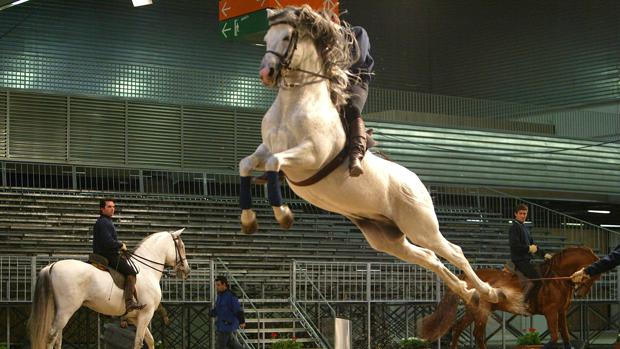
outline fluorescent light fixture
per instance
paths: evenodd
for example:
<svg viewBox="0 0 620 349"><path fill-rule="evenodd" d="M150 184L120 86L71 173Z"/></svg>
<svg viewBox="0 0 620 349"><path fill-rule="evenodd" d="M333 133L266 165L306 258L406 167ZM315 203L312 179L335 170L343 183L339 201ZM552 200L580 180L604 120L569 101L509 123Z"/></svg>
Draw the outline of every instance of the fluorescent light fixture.
<svg viewBox="0 0 620 349"><path fill-rule="evenodd" d="M136 7L148 5L150 5L152 4L152 0L132 0L133 6Z"/></svg>
<svg viewBox="0 0 620 349"><path fill-rule="evenodd" d="M609 228L620 228L620 224L601 224L600 227Z"/></svg>
<svg viewBox="0 0 620 349"><path fill-rule="evenodd" d="M482 222L482 220L480 219L468 219L465 221L470 222Z"/></svg>
<svg viewBox="0 0 620 349"><path fill-rule="evenodd" d="M583 224L581 223L572 223L568 222L570 223L561 223L562 225L571 226L583 226Z"/></svg>
<svg viewBox="0 0 620 349"><path fill-rule="evenodd" d="M21 4L28 1L28 0L5 0L0 0L0 11L13 6Z"/></svg>
<svg viewBox="0 0 620 349"><path fill-rule="evenodd" d="M587 212L591 213L604 214L610 214L610 211L608 210L588 210Z"/></svg>

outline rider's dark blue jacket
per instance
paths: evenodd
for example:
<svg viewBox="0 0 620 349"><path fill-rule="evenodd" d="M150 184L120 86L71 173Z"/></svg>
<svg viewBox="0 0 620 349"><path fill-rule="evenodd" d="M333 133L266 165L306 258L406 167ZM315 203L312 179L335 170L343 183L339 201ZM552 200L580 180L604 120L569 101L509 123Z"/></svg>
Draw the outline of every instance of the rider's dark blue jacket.
<svg viewBox="0 0 620 349"><path fill-rule="evenodd" d="M620 244L608 255L603 257L589 266L585 270L586 273L591 276L599 274L610 270L619 265L620 265Z"/></svg>
<svg viewBox="0 0 620 349"><path fill-rule="evenodd" d="M93 228L93 252L104 256L111 255L118 255L122 243L118 240L116 230L112 222L111 218L104 215L100 215Z"/></svg>
<svg viewBox="0 0 620 349"><path fill-rule="evenodd" d="M374 65L374 61L370 54L370 43L368 35L365 29L359 26L353 26L351 29L356 39L358 45L357 46L359 50L359 58L349 69L351 73L360 77L362 81L367 83L371 78ZM355 45L352 46L352 53L355 57Z"/></svg>
<svg viewBox="0 0 620 349"><path fill-rule="evenodd" d="M223 292L218 294L215 306L211 312L211 316L216 317L216 329L220 332L232 332L238 329L240 323L245 323L244 313L238 300L238 299L233 292L228 289Z"/></svg>
<svg viewBox="0 0 620 349"><path fill-rule="evenodd" d="M509 232L509 240L511 260L516 262L525 260L529 261L533 258L529 251L529 246L535 243L534 242L527 226L524 224L514 220ZM539 246L536 254L543 257L545 253Z"/></svg>

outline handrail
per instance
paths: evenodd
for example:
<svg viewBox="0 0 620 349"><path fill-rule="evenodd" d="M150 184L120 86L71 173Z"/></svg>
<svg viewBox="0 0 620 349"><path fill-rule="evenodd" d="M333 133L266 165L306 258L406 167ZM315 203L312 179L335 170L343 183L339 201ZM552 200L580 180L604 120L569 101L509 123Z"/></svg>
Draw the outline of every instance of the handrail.
<svg viewBox="0 0 620 349"><path fill-rule="evenodd" d="M261 327L262 325L260 313L257 308L232 273L227 267L224 262L221 258L217 257L217 261L223 267L227 274L229 278L238 288L242 294L242 299L248 303L252 308L255 312L257 317L257 335L258 343L256 344L261 344ZM251 345L249 341L249 337L242 331L237 332L243 340L244 344L252 349L255 349L253 345Z"/></svg>
<svg viewBox="0 0 620 349"><path fill-rule="evenodd" d="M325 348L332 349L332 347L329 342L329 341L325 339L318 328L309 318L305 312L291 296L290 300L293 312L299 319L304 327L317 343L321 344Z"/></svg>
<svg viewBox="0 0 620 349"><path fill-rule="evenodd" d="M335 318L336 316L336 312L329 302L319 289L312 281L308 276L307 273L304 273L305 278L310 284L313 288L318 294L323 303L325 303L329 308L333 317ZM294 259L293 264L294 271L296 274L297 270L297 265L295 260Z"/></svg>

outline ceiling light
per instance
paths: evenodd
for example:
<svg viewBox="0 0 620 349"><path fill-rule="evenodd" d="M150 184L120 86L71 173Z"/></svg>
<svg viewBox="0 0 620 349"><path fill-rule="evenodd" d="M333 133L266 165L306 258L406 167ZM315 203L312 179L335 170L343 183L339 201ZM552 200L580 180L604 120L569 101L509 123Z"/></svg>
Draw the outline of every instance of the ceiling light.
<svg viewBox="0 0 620 349"><path fill-rule="evenodd" d="M22 3L29 1L27 0L20 0L14 1L16 0L11 0L9 1L0 1L0 11L13 6L18 5Z"/></svg>
<svg viewBox="0 0 620 349"><path fill-rule="evenodd" d="M609 228L620 228L620 224L601 224L600 227Z"/></svg>
<svg viewBox="0 0 620 349"><path fill-rule="evenodd" d="M133 6L136 7L147 5L151 5L152 4L152 0L132 0Z"/></svg>
<svg viewBox="0 0 620 349"><path fill-rule="evenodd" d="M568 222L570 223L561 223L562 225L571 226L583 226L583 224L579 223L574 223Z"/></svg>
<svg viewBox="0 0 620 349"><path fill-rule="evenodd" d="M587 212L591 213L604 214L610 214L610 211L606 210L588 210Z"/></svg>

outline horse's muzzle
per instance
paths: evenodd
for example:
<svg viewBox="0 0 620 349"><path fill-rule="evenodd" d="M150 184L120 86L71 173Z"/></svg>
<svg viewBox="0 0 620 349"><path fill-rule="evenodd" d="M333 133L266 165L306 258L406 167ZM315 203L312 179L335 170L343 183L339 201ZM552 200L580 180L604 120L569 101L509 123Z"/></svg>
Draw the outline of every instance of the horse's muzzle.
<svg viewBox="0 0 620 349"><path fill-rule="evenodd" d="M260 71L259 73L261 81L265 86L271 87L273 86L275 82L274 75L275 69L271 67L263 67Z"/></svg>

